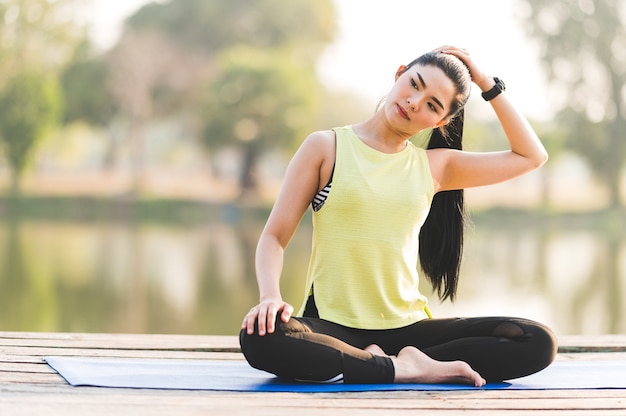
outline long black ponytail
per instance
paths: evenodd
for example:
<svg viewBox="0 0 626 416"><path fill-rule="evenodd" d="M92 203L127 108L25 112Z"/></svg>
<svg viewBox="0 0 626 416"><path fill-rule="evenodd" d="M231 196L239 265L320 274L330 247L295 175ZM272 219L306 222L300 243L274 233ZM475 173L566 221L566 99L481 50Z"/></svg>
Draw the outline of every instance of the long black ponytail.
<svg viewBox="0 0 626 416"><path fill-rule="evenodd" d="M464 203L464 190L455 190L441 191L434 195L429 214L420 231L419 240L419 257L422 270L442 301L448 299L454 301L456 293L463 249L464 231L466 219ZM427 149L442 148L462 149L464 114L463 108L469 98L471 86L471 79L468 68L457 58L447 54L430 52L420 56L408 65L407 69L416 64L424 66L431 65L440 69L452 80L455 85L457 92L448 115L451 119L448 124L433 130L428 145Z"/></svg>
<svg viewBox="0 0 626 416"><path fill-rule="evenodd" d="M440 191L434 195L429 213L420 231L419 238L419 257L422 270L442 301L448 298L454 302L457 286L463 249L464 233L466 218L464 206L464 190ZM434 129L428 144L428 149L441 148L450 148L462 150L463 112L462 108L446 127L446 131L442 133L441 128Z"/></svg>

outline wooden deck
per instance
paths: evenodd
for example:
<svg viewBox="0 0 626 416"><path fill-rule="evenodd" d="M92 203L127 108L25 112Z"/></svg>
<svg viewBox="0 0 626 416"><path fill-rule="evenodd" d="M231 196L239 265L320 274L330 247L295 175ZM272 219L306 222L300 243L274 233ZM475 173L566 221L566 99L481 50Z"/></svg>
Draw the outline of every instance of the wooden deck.
<svg viewBox="0 0 626 416"><path fill-rule="evenodd" d="M0 332L0 416L71 415L258 415L309 415L330 414L334 416L384 414L402 415L417 414L440 415L474 414L487 415L588 415L593 416L626 415L626 390L600 390L484 391L327 393L252 393L71 387L41 359L47 355L150 358L242 360L236 338L208 336L35 333ZM626 335L593 337L562 337L558 360L597 359L626 359Z"/></svg>

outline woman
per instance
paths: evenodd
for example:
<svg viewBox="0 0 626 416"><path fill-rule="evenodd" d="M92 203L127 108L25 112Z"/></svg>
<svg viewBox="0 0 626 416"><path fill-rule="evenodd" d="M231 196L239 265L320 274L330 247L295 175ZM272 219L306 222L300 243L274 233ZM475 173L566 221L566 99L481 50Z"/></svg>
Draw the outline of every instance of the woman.
<svg viewBox="0 0 626 416"><path fill-rule="evenodd" d="M550 330L538 323L522 319L502 317L430 319L425 298L418 290L417 262L442 299L454 299L462 249L463 223L463 188L495 184L529 172L545 163L548 154L525 119L507 100L501 80L482 74L465 50L447 45L424 55L397 70L394 85L381 106L371 118L351 126L310 134L289 164L281 190L257 245L256 270L261 300L244 318L239 342L250 365L288 379L353 383L467 383L476 386L531 374L550 365L556 353L556 341ZM313 247L308 271L306 296L297 317L292 316L294 309L281 298L279 283L285 249L310 203L313 207ZM461 151L463 108L468 99L472 80L483 92L482 97L491 104L509 141L510 151L475 153ZM426 129L434 129L427 150L414 146L408 139Z"/></svg>

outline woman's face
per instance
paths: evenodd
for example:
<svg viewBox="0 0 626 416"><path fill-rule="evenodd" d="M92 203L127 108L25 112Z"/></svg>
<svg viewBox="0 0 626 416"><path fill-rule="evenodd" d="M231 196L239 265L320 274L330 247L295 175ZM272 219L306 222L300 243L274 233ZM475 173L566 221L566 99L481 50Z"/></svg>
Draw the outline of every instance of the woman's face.
<svg viewBox="0 0 626 416"><path fill-rule="evenodd" d="M436 67L428 65L424 66L415 65L409 68L400 67L396 75L396 81L387 98L385 106L385 111L389 121L400 129L409 132L418 132L427 128L435 128L447 123L451 104L457 92L454 84L443 71Z"/></svg>

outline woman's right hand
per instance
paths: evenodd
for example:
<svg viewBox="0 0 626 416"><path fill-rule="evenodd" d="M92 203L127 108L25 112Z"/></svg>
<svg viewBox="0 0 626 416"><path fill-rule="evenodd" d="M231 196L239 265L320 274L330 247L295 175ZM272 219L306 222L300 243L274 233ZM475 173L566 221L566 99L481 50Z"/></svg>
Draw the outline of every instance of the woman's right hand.
<svg viewBox="0 0 626 416"><path fill-rule="evenodd" d="M276 318L280 313L280 318L282 322L288 322L292 315L294 308L289 304L285 302L280 298L270 298L261 300L259 304L250 309L250 310L246 315L242 323L242 329L246 330L248 335L253 335L255 323L258 321L258 335L262 336L268 333L274 333Z"/></svg>

